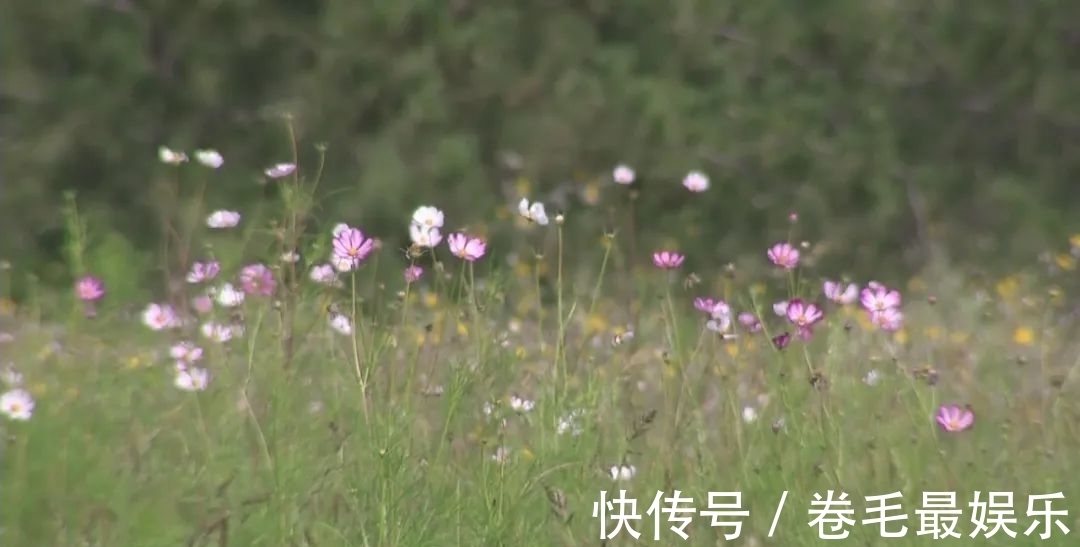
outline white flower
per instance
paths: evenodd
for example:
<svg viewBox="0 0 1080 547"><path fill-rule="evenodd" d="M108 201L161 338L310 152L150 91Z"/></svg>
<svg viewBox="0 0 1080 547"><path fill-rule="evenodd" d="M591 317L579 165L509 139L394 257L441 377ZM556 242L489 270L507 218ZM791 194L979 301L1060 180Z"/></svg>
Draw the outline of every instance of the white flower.
<svg viewBox="0 0 1080 547"><path fill-rule="evenodd" d="M142 314L142 321L151 329L157 331L176 327L180 325L179 318L173 308L167 304L150 303Z"/></svg>
<svg viewBox="0 0 1080 547"><path fill-rule="evenodd" d="M230 283L224 283L216 292L216 299L220 305L229 308L241 305L245 299L245 293L242 291L237 289Z"/></svg>
<svg viewBox="0 0 1080 547"><path fill-rule="evenodd" d="M537 202L530 203L527 198L522 198L518 206L519 214L523 217L544 227L550 223L544 207L543 203Z"/></svg>
<svg viewBox="0 0 1080 547"><path fill-rule="evenodd" d="M224 161L223 157L217 150L209 149L203 150L196 150L194 154L196 159L200 164L213 169L217 169L223 165Z"/></svg>
<svg viewBox="0 0 1080 547"><path fill-rule="evenodd" d="M789 303L788 301L781 301L773 304L773 309L775 314L782 317L786 316Z"/></svg>
<svg viewBox="0 0 1080 547"><path fill-rule="evenodd" d="M696 193L703 192L709 188L709 179L705 174L698 171L690 171L684 178L682 184L689 190Z"/></svg>
<svg viewBox="0 0 1080 547"><path fill-rule="evenodd" d="M349 256L332 256L330 260L334 269L342 273L351 271L354 266L354 262Z"/></svg>
<svg viewBox="0 0 1080 547"><path fill-rule="evenodd" d="M0 412L6 415L9 419L21 421L26 421L30 419L36 403L30 393L22 389L13 389L0 395Z"/></svg>
<svg viewBox="0 0 1080 547"><path fill-rule="evenodd" d="M228 342L236 336L243 333L243 328L238 325L230 325L212 322L207 322L200 326L201 333L207 338L220 343Z"/></svg>
<svg viewBox="0 0 1080 547"><path fill-rule="evenodd" d="M503 446L499 446L492 455L493 460L500 464L505 464L509 460L510 454L510 449Z"/></svg>
<svg viewBox="0 0 1080 547"><path fill-rule="evenodd" d="M863 381L866 385L871 386L875 386L880 382L882 375L877 369L873 369L864 376Z"/></svg>
<svg viewBox="0 0 1080 547"><path fill-rule="evenodd" d="M742 418L744 422L749 423L754 422L757 418L757 412L755 408L751 406L745 406L742 411Z"/></svg>
<svg viewBox="0 0 1080 547"><path fill-rule="evenodd" d="M281 178L290 175L296 171L296 165L291 163L278 163L264 170L265 175L270 178Z"/></svg>
<svg viewBox="0 0 1080 547"><path fill-rule="evenodd" d="M325 285L335 285L337 281L337 273L331 264L318 264L311 268L309 276L311 280L317 283Z"/></svg>
<svg viewBox="0 0 1080 547"><path fill-rule="evenodd" d="M707 329L721 334L727 333L730 329L732 323L730 317L731 316L721 315L720 316L707 321L706 326Z"/></svg>
<svg viewBox="0 0 1080 547"><path fill-rule="evenodd" d="M578 436L582 434L583 430L579 422L581 413L578 409L570 412L566 415L558 419L556 426L556 432L561 435L568 434L574 436Z"/></svg>
<svg viewBox="0 0 1080 547"><path fill-rule="evenodd" d="M189 160L184 152L174 151L164 146L160 146L158 150L158 155L161 162L172 165L178 165Z"/></svg>
<svg viewBox="0 0 1080 547"><path fill-rule="evenodd" d="M609 472L613 480L631 480L636 474L636 468L632 465L617 465L610 468Z"/></svg>
<svg viewBox="0 0 1080 547"><path fill-rule="evenodd" d="M412 216L411 223L427 229L442 229L445 219L443 212L435 207L431 206L420 206L414 212Z"/></svg>
<svg viewBox="0 0 1080 547"><path fill-rule="evenodd" d="M232 228L238 225L241 219L240 213L235 211L222 210L218 210L209 215L206 220L206 225L211 228L220 229Z"/></svg>
<svg viewBox="0 0 1080 547"><path fill-rule="evenodd" d="M205 390L209 384L210 378L209 371L203 368L193 367L177 368L174 381L174 385L181 390L192 392Z"/></svg>
<svg viewBox="0 0 1080 547"><path fill-rule="evenodd" d="M415 223L411 223L409 228L411 241L419 247L429 248L433 248L439 244L442 240L442 236L438 228L427 228Z"/></svg>
<svg viewBox="0 0 1080 547"><path fill-rule="evenodd" d="M624 185L628 185L633 183L636 177L636 173L631 167L624 165L617 165L613 171L613 178L614 182Z"/></svg>
<svg viewBox="0 0 1080 547"><path fill-rule="evenodd" d="M281 260L286 263L295 263L299 261L300 257L299 253L295 251L289 251L281 254Z"/></svg>
<svg viewBox="0 0 1080 547"><path fill-rule="evenodd" d="M329 323L332 329L344 335L351 335L353 331L353 327L352 322L348 316L338 313L330 314Z"/></svg>
<svg viewBox="0 0 1080 547"><path fill-rule="evenodd" d="M516 395L510 396L509 402L511 409L518 412L530 412L535 406L535 401L522 398Z"/></svg>

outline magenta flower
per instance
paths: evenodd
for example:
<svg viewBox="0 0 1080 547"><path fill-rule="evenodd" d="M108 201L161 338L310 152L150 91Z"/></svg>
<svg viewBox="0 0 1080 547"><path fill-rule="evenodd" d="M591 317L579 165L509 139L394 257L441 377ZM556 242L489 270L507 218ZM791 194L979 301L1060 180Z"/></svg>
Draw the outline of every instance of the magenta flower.
<svg viewBox="0 0 1080 547"><path fill-rule="evenodd" d="M220 264L215 261L209 261L207 262L195 262L192 266L186 277L186 281L193 284L200 283L214 279L220 273Z"/></svg>
<svg viewBox="0 0 1080 547"><path fill-rule="evenodd" d="M790 333L784 332L772 338L772 342L777 349L783 350L789 345L791 338Z"/></svg>
<svg viewBox="0 0 1080 547"><path fill-rule="evenodd" d="M419 280L422 276L423 272L423 268L417 265L413 265L408 267L404 271L404 276L405 282L410 284L415 282Z"/></svg>
<svg viewBox="0 0 1080 547"><path fill-rule="evenodd" d="M75 287L77 297L84 302L90 302L95 301L103 297L105 293L104 284L99 278L92 276L84 276L77 281Z"/></svg>
<svg viewBox="0 0 1080 547"><path fill-rule="evenodd" d="M788 302L786 313L788 320L797 326L809 329L816 323L823 318L823 312L815 304L806 302L797 298Z"/></svg>
<svg viewBox="0 0 1080 547"><path fill-rule="evenodd" d="M943 430L951 433L964 431L971 428L974 423L974 415L970 408L966 408L955 405L942 405L938 410L936 416L936 420Z"/></svg>
<svg viewBox="0 0 1080 547"><path fill-rule="evenodd" d="M486 242L480 238L472 237L462 233L453 233L447 239L447 244L452 254L460 258L469 262L474 262L483 257L486 251Z"/></svg>
<svg viewBox="0 0 1080 547"><path fill-rule="evenodd" d="M846 305L853 303L859 298L859 290L857 285L853 283L848 284L846 287L841 283L829 280L825 280L823 286L825 296L830 300L839 304Z"/></svg>
<svg viewBox="0 0 1080 547"><path fill-rule="evenodd" d="M251 295L272 296L276 287L276 282L271 269L260 263L246 266L240 270L240 281L242 289L246 294Z"/></svg>
<svg viewBox="0 0 1080 547"><path fill-rule="evenodd" d="M878 312L894 308L898 308L901 304L901 296L899 292L895 290L890 290L886 287L871 281L868 287L862 290L860 300L861 304L867 311L874 312Z"/></svg>
<svg viewBox="0 0 1080 547"><path fill-rule="evenodd" d="M365 236L361 230L349 227L338 232L333 241L333 250L332 254L334 266L340 271L349 271L358 267L371 253L375 247L374 239Z"/></svg>
<svg viewBox="0 0 1080 547"><path fill-rule="evenodd" d="M654 265L661 269L675 269L681 266L685 259L685 255L672 251L659 251L653 253L652 258Z"/></svg>
<svg viewBox="0 0 1080 547"><path fill-rule="evenodd" d="M763 326L756 316L750 312L743 312L738 315L738 320L740 324L750 332L758 332L762 330Z"/></svg>
<svg viewBox="0 0 1080 547"><path fill-rule="evenodd" d="M768 250L767 254L772 263L785 269L793 269L798 265L800 253L797 249L787 242L782 242L774 245Z"/></svg>

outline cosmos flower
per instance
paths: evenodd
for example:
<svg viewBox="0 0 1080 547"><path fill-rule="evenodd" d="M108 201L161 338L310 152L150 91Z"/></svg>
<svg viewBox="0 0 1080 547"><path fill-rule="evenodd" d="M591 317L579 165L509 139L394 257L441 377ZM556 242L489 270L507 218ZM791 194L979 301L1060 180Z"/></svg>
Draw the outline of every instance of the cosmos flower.
<svg viewBox="0 0 1080 547"><path fill-rule="evenodd" d="M340 271L349 271L358 267L371 253L374 249L374 239L365 236L361 230L354 228L348 228L334 237L332 254L334 266Z"/></svg>
<svg viewBox="0 0 1080 547"><path fill-rule="evenodd" d="M524 218L539 225L544 226L549 225L549 220L543 203L539 202L532 202L531 204L527 198L522 198L518 205L518 213Z"/></svg>
<svg viewBox="0 0 1080 547"><path fill-rule="evenodd" d="M653 253L652 258L653 264L660 269L675 269L681 266L685 259L685 255L672 251L658 251Z"/></svg>
<svg viewBox="0 0 1080 547"><path fill-rule="evenodd" d="M859 298L859 290L857 284L851 283L845 286L841 283L829 280L825 280L823 284L824 295L830 300L839 304L846 305L853 303Z"/></svg>
<svg viewBox="0 0 1080 547"><path fill-rule="evenodd" d="M479 238L472 237L462 233L453 233L448 238L448 246L452 254L462 259L470 262L474 262L484 256L486 249L486 242Z"/></svg>
<svg viewBox="0 0 1080 547"><path fill-rule="evenodd" d="M683 178L682 185L692 192L698 193L706 191L709 187L710 182L708 177L703 173L699 171L691 171Z"/></svg>
<svg viewBox="0 0 1080 547"><path fill-rule="evenodd" d="M99 278L92 276L84 276L77 281L75 287L77 296L80 300L88 302L95 301L103 297L105 293L104 285Z"/></svg>
<svg viewBox="0 0 1080 547"><path fill-rule="evenodd" d="M793 269L798 265L800 254L796 248L787 242L782 242L774 245L768 249L767 253L768 257L773 264L785 269Z"/></svg>
<svg viewBox="0 0 1080 547"><path fill-rule="evenodd" d="M636 180L636 172L630 167L626 165L617 165L613 171L612 176L615 183L623 185L630 185Z"/></svg>
<svg viewBox="0 0 1080 547"><path fill-rule="evenodd" d="M224 161L223 157L217 150L209 149L203 149L199 150L196 150L194 154L197 161L201 164L212 169L218 169L223 165Z"/></svg>
<svg viewBox="0 0 1080 547"><path fill-rule="evenodd" d="M183 152L172 150L164 146L160 146L158 150L158 157L161 162L171 165L178 165L188 161L187 155Z"/></svg>
<svg viewBox="0 0 1080 547"><path fill-rule="evenodd" d="M241 286L244 292L249 295L266 296L273 296L277 284L271 269L263 264L259 263L255 263L243 267L239 274Z"/></svg>
<svg viewBox="0 0 1080 547"><path fill-rule="evenodd" d="M193 284L202 283L214 279L220 272L220 263L216 261L209 261L205 262L195 262L186 276L186 282Z"/></svg>
<svg viewBox="0 0 1080 547"><path fill-rule="evenodd" d="M180 325L179 317L173 308L167 304L152 303L147 306L142 315L143 322L151 329L157 331L174 328Z"/></svg>
<svg viewBox="0 0 1080 547"><path fill-rule="evenodd" d="M971 428L974 423L974 414L970 409L961 407L957 405L942 405L938 410L935 419L944 431L952 433L957 432L961 432Z"/></svg>
<svg viewBox="0 0 1080 547"><path fill-rule="evenodd" d="M190 392L203 391L207 388L210 380L210 375L208 370L204 368L184 366L186 367L178 367L175 372L174 385L181 390Z"/></svg>
<svg viewBox="0 0 1080 547"><path fill-rule="evenodd" d="M423 273L423 267L416 265L412 265L405 268L403 274L406 283L414 283L422 277Z"/></svg>
<svg viewBox="0 0 1080 547"><path fill-rule="evenodd" d="M292 163L278 163L264 170L264 174L269 178L275 179L284 177L293 174L296 169L296 165Z"/></svg>
<svg viewBox="0 0 1080 547"><path fill-rule="evenodd" d="M216 229L225 229L232 228L238 225L241 219L240 212L225 210L217 210L209 215L206 220L206 225L211 228Z"/></svg>

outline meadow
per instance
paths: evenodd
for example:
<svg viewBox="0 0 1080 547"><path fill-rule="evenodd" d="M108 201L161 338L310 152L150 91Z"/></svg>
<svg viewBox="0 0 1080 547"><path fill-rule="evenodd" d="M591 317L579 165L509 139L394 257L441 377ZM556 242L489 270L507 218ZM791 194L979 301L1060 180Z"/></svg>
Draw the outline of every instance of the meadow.
<svg viewBox="0 0 1080 547"><path fill-rule="evenodd" d="M291 162L269 166L260 175L281 189L283 215L272 224L251 224L246 203L179 211L163 249L163 290L153 301L119 302L105 279L82 259L88 228L74 205L68 211L67 255L75 285L63 295L41 294L3 310L0 390L0 545L219 546L631 545L645 543L700 545L1069 545L1080 530L1080 480L1069 463L1080 448L1074 272L1080 237L998 280L939 264L895 287L814 266L830 234L801 233L797 212L776 211L792 236L765 249L746 249L749 260L713 271L690 271L678 247L642 248L625 229L595 233L596 253L572 258L564 252L564 229L583 220L515 195L492 228L470 228L443 214L433 199L401 222L413 245L397 250L364 228L363 219L316 218L319 172ZM224 159L212 151L160 151L168 169L213 171ZM683 181L686 208L711 187L707 174L690 171ZM606 181L616 191L633 187L633 168L619 165ZM488 244L495 230L515 234L513 249Z"/></svg>

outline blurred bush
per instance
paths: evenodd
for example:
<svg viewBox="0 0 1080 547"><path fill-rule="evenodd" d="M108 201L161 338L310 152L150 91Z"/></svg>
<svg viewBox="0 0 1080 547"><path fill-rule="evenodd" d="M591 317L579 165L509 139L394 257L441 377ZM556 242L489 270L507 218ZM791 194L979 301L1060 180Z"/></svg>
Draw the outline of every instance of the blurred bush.
<svg viewBox="0 0 1080 547"><path fill-rule="evenodd" d="M116 235L149 253L160 235L161 189L174 173L156 161L156 147L220 149L227 163L207 189L210 207L235 206L273 191L257 183L260 168L293 156L279 117L290 112L296 126L303 169L315 170L315 141L329 145L320 211L326 223L353 221L376 233L405 235L404 220L415 205L431 202L446 209L452 224L481 220L513 198L506 182L522 177L534 182L534 197L565 197L607 176L617 162L633 164L641 178L637 228L644 237L676 237L699 261L721 263L788 235L787 210L800 212L799 237L831 240L834 260L852 267L919 264L933 240L958 260L1028 255L1074 226L1080 152L1080 3L1050 0L965 2L926 0L754 1L518 0L484 3L473 0L318 1L300 0L66 0L58 2L7 2L0 26L0 111L4 123L0 253L48 278L62 279L60 193L72 188L117 249ZM678 182L691 168L708 172L714 187L703 195L688 194ZM584 206L572 197L559 202L571 210Z"/></svg>

